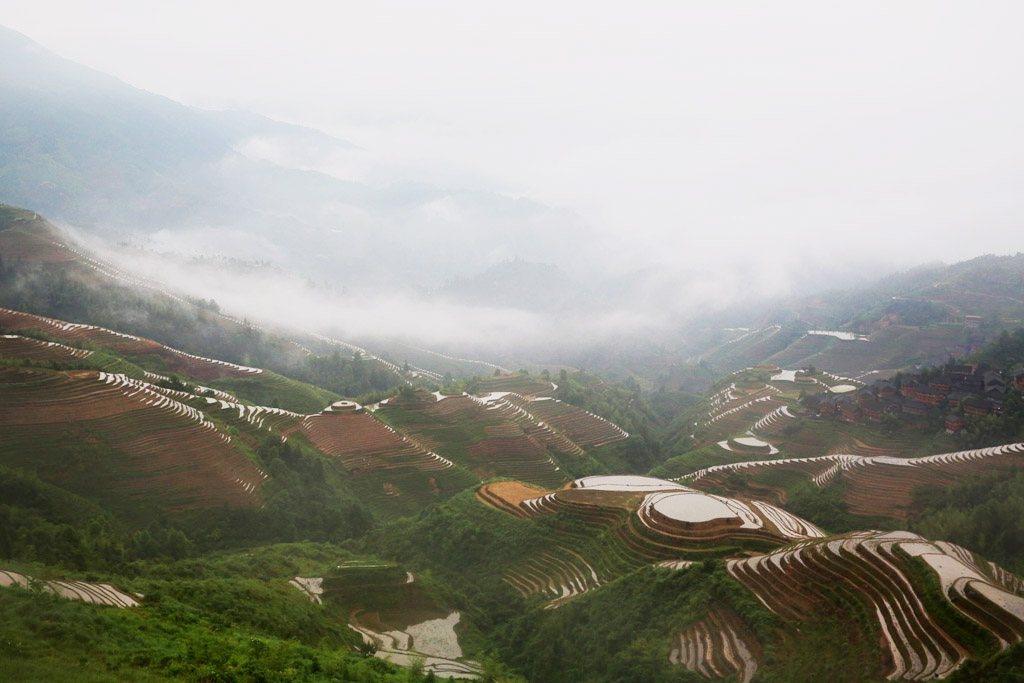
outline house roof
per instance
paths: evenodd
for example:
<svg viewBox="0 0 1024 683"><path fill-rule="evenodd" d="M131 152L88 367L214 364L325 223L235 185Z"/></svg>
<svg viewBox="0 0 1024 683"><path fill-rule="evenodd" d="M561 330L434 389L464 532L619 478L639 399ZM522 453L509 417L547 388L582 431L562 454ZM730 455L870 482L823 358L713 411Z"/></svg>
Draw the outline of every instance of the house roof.
<svg viewBox="0 0 1024 683"><path fill-rule="evenodd" d="M930 411L933 407L933 406L923 402L915 400L908 400L903 403L904 412L913 412L922 413Z"/></svg>

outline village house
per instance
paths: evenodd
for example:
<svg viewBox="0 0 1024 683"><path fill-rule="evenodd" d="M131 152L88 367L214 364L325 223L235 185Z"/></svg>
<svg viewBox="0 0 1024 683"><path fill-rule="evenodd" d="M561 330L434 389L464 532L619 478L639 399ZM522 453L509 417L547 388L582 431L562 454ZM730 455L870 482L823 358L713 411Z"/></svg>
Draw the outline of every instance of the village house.
<svg viewBox="0 0 1024 683"><path fill-rule="evenodd" d="M912 399L910 400L905 400L902 405L903 413L910 415L925 416L931 411L932 406L926 403Z"/></svg>
<svg viewBox="0 0 1024 683"><path fill-rule="evenodd" d="M925 386L916 388L914 396L915 400L932 405L938 405L945 399L948 388L944 390L929 386Z"/></svg>
<svg viewBox="0 0 1024 683"><path fill-rule="evenodd" d="M881 381L876 384L879 398L895 398L899 393L896 388L891 382L885 381Z"/></svg>
<svg viewBox="0 0 1024 683"><path fill-rule="evenodd" d="M947 434L956 434L964 430L966 426L966 421L964 417L955 415L947 415L945 419L945 430Z"/></svg>
<svg viewBox="0 0 1024 683"><path fill-rule="evenodd" d="M901 385L901 394L907 398L914 399L916 391L920 384L916 379L905 379Z"/></svg>
<svg viewBox="0 0 1024 683"><path fill-rule="evenodd" d="M886 414L897 414L901 411L899 405L893 402L876 399L872 399L860 405L863 418L875 422L881 422L882 416Z"/></svg>
<svg viewBox="0 0 1024 683"><path fill-rule="evenodd" d="M988 415L991 411L991 402L986 399L968 398L961 403L965 415L970 416L983 416Z"/></svg>
<svg viewBox="0 0 1024 683"><path fill-rule="evenodd" d="M944 416L945 430L951 434L962 432L969 418L1001 413L1009 388L1024 388L1024 366L1004 375L994 370L979 371L977 366L969 364L950 365L944 369L943 373L924 382L920 377L904 376L898 388L894 382L883 380L844 395L821 394L807 395L803 400L804 407L811 413L821 415L834 415L843 421L859 423L864 422L880 423L886 414L897 416L907 425L922 429L932 428L942 423L940 410L962 408L963 416L952 412Z"/></svg>
<svg viewBox="0 0 1024 683"><path fill-rule="evenodd" d="M851 397L847 396L843 396L836 400L836 407L837 413L842 420L849 422L860 422L860 413L858 403Z"/></svg>
<svg viewBox="0 0 1024 683"><path fill-rule="evenodd" d="M973 375L975 371L975 366L968 364L962 364L958 365L954 365L949 368L949 375L955 379L953 380L962 380Z"/></svg>

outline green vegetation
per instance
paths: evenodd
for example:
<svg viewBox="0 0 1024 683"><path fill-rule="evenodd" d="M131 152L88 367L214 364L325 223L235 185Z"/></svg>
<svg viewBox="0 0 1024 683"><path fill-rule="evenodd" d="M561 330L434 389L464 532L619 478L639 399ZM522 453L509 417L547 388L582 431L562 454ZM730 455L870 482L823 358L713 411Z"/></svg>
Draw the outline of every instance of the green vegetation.
<svg viewBox="0 0 1024 683"><path fill-rule="evenodd" d="M509 641L501 652L531 680L580 680L608 682L648 681L655 682L701 681L705 678L669 663L670 640L666 635L706 615L712 605L726 605L740 615L763 641L770 641L779 623L754 597L727 574L722 562L708 561L685 570L677 571L647 567L567 604L558 610L534 613L507 628Z"/></svg>
<svg viewBox="0 0 1024 683"><path fill-rule="evenodd" d="M242 399L257 405L278 407L302 414L316 413L327 407L333 402L342 399L339 395L312 385L296 381L269 371L260 374L243 378L226 377L211 381L207 384L214 388L229 392Z"/></svg>
<svg viewBox="0 0 1024 683"><path fill-rule="evenodd" d="M3 330L3 334L16 334L24 337L48 341L56 341L66 346L91 350L91 354L85 358L60 360L32 360L0 357L0 365L48 369L61 371L70 370L98 370L114 374L123 374L131 378L140 380L145 378L144 370L140 366L113 352L73 340L59 340L43 332L35 330Z"/></svg>
<svg viewBox="0 0 1024 683"><path fill-rule="evenodd" d="M44 593L20 589L0 589L0 676L5 680L34 681L52 680L74 669L76 681L134 680L305 681L351 680L368 682L425 680L379 660L360 657L356 639L333 608L313 605L297 590L287 585L285 577L298 566L315 558L322 561L339 551L311 546L288 546L254 550L260 562L231 556L153 566L137 565L135 569L149 578L126 581L147 596L141 609L119 609L76 602ZM301 561L288 559L297 553Z"/></svg>
<svg viewBox="0 0 1024 683"><path fill-rule="evenodd" d="M671 458L651 470L649 474L656 477L671 479L677 478L707 467L735 462L736 458L717 446L705 446L684 453Z"/></svg>
<svg viewBox="0 0 1024 683"><path fill-rule="evenodd" d="M340 395L352 396L389 389L401 383L397 375L379 363L341 356L336 348L324 356L309 356L298 347L275 335L261 331L246 321L236 322L222 317L207 303L201 306L183 303L157 293L106 282L97 285L90 271L76 262L60 263L0 262L0 306L71 322L83 322L151 339L188 353L271 370L297 381L316 385L325 390L313 401L309 389L300 389L296 382L285 383L283 378L259 381L249 393L254 402L281 392L282 405L289 400L297 408L319 409L322 397ZM166 365L157 355L131 359L151 371L166 372ZM235 386L245 394L241 382Z"/></svg>
<svg viewBox="0 0 1024 683"><path fill-rule="evenodd" d="M1000 644L994 635L954 607L943 594L939 578L922 558L906 556L905 551L899 551L907 558L910 572L910 577L916 589L916 593L930 614L935 615L937 623L951 636L970 651L972 657L982 659L989 657L999 652Z"/></svg>
<svg viewBox="0 0 1024 683"><path fill-rule="evenodd" d="M631 434L629 439L579 451L563 450L494 417L437 417L416 406L428 381L410 387L382 364L323 342L305 341L318 355L247 323L222 318L215 300L196 299L187 304L98 281L78 263L0 262L0 305L142 335L194 354L270 369L262 374L200 382L253 403L312 414L345 395L366 403L397 395L377 416L457 463L447 470L383 469L371 460L348 473L300 432L271 431L211 410L212 421L243 456L240 461L267 474L252 505L187 508L165 489L130 493L110 482L141 475L95 421L61 424L45 433L11 430L0 441L0 567L42 579L102 580L144 596L142 607L122 610L70 602L36 590L0 589L0 679L51 680L73 670L81 680L430 681L417 665L402 671L373 657L347 622L360 610L382 623L401 610L419 616L460 610L459 638L466 655L484 663L484 680L689 681L705 680L668 660L679 634L719 609L756 637L761 681L874 680L885 676L875 615L819 566L819 581L800 586L818 608L796 623L775 616L729 573L720 559L771 550L772 542L750 538L673 547L637 521L638 493L612 495L589 508L568 502L551 514L521 520L482 503L472 489L492 468L531 445L553 472L551 483L595 473L642 473L674 478L738 458L710 443L747 430L759 415L728 435L694 428L710 411L710 401L670 388L711 382L720 370L770 361L819 372L847 352L839 340L800 340L808 325L780 312L783 323L744 335L718 327L704 335L708 351L698 366L664 356L634 370L617 358L618 384L581 370L448 380L445 391L545 393L613 421ZM782 500L788 510L834 533L869 528L907 528L968 547L1016 571L1024 571L1024 473L965 479L952 489L920 491L913 516L904 522L851 515L843 479L822 489L797 470L763 469L723 474L709 491ZM920 273L859 293L838 294L824 303L822 327L870 328L883 315L895 323L862 346L858 363L910 362L969 339L955 321L966 309L943 287L935 301L889 295L931 281ZM1024 437L1024 401L1012 390L1000 418L971 420L964 440L802 416L773 426L769 441L784 448L780 457L810 456L841 449L908 455ZM991 635L948 604L932 571L921 560L904 558L921 604L982 663L968 663L952 680L1014 680L1024 659L1019 645L1000 655ZM165 387L196 393L196 378L175 374L160 355L125 356L95 348L87 360L41 362L0 360L1 365L54 371L96 369L142 378L145 369L172 375ZM1003 368L1024 363L1024 331L1004 334L978 359ZM717 382L715 392L734 382L740 392L762 392L772 373L763 367L740 371ZM553 585L579 569L586 591L550 610ZM286 582L294 576L324 577L324 605L315 604ZM156 436L159 423L117 423L128 438ZM651 566L664 558L695 560L688 569L672 570ZM32 216L0 206L0 223ZM771 398L795 410L796 388ZM505 439L506 450L475 449L483 442ZM993 288L1011 291L1001 267ZM539 583L521 581L530 562Z"/></svg>
<svg viewBox="0 0 1024 683"><path fill-rule="evenodd" d="M995 341L980 352L974 355L972 359L979 362L986 363L994 367L1008 370L1024 365L1024 328L1019 328L1012 331L1004 330Z"/></svg>
<svg viewBox="0 0 1024 683"><path fill-rule="evenodd" d="M58 487L23 469L0 467L0 558L34 560L75 569L100 568L115 569L136 558L180 558L225 547L235 547L275 541L315 540L339 542L367 532L374 519L330 459L295 439L285 443L268 435L259 445L255 454L271 477L264 485L265 504L259 507L220 508L172 514L149 501L147 506L103 484L103 472L84 482L74 480L74 486ZM68 456L111 463L110 453L88 451L81 445Z"/></svg>
<svg viewBox="0 0 1024 683"><path fill-rule="evenodd" d="M1016 643L989 659L984 661L970 660L948 678L949 683L1019 683L1024 680L1024 643Z"/></svg>
<svg viewBox="0 0 1024 683"><path fill-rule="evenodd" d="M995 474L967 478L958 485L950 488L921 490L917 499L924 507L922 512L907 520L907 527L928 537L947 540L974 551L1014 572L1024 572L1024 472L1015 471L1008 474Z"/></svg>
<svg viewBox="0 0 1024 683"><path fill-rule="evenodd" d="M795 470L764 469L751 476L752 481L768 486L780 488L785 491L785 508L794 514L816 524L829 533L837 534L868 528L876 528L887 520L867 518L853 515L848 512L847 505L843 498L845 487L842 483L834 483L824 488L816 486L809 475Z"/></svg>

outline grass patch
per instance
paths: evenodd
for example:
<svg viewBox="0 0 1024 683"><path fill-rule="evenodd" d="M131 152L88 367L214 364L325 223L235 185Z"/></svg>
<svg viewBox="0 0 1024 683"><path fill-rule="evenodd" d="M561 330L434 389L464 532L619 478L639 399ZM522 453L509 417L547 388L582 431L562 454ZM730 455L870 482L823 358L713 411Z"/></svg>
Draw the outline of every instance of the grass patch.
<svg viewBox="0 0 1024 683"><path fill-rule="evenodd" d="M279 407L302 414L317 413L332 403L341 399L339 395L312 385L293 380L268 370L260 374L242 378L226 377L207 382L208 386L231 393L243 400L259 405Z"/></svg>

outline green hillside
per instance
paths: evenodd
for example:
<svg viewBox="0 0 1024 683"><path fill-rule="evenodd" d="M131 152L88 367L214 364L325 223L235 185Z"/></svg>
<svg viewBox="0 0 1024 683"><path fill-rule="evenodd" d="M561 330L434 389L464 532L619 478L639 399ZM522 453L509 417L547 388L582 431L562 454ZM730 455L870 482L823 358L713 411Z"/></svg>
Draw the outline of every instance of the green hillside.
<svg viewBox="0 0 1024 683"><path fill-rule="evenodd" d="M189 303L137 289L92 269L36 214L4 208L0 222L0 584L0 674L12 680L50 680L79 665L82 680L437 680L450 674L488 681L913 680L1019 669L1024 622L1021 540L1024 413L1013 370L1024 363L1019 335L991 314L974 328L957 319L981 298L955 299L976 266L941 271L951 288L933 287L938 270L896 280L863 299L838 297L835 311L859 309L860 340L803 332L811 327L793 322L713 335L700 372L741 364L699 397L643 384L639 371L618 383L581 370L506 373L465 370L458 380L391 366L321 338L301 346L286 335L224 317L210 301ZM954 369L974 393L954 396L952 387L924 412L881 415L886 402L913 410L930 389L952 383ZM937 295L925 305L863 307L875 295L929 286ZM977 285L1012 300L1016 262L1010 259ZM952 351L965 362L913 369ZM945 418L963 418L963 431L946 434ZM987 415L969 414L983 393Z"/></svg>

